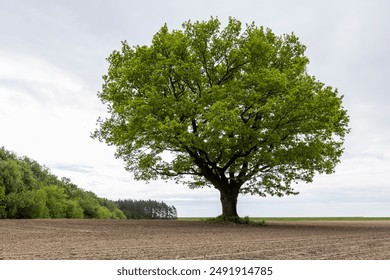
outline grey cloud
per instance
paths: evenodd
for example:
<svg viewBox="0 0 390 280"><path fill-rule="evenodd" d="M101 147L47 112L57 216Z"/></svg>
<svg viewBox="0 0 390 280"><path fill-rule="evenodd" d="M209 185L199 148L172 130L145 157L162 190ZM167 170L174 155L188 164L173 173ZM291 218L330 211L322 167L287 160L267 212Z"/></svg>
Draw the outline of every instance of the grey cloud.
<svg viewBox="0 0 390 280"><path fill-rule="evenodd" d="M85 174L89 174L94 172L94 167L89 165L72 164L60 163L56 163L51 165L51 168L56 169L63 171L67 171L80 173Z"/></svg>

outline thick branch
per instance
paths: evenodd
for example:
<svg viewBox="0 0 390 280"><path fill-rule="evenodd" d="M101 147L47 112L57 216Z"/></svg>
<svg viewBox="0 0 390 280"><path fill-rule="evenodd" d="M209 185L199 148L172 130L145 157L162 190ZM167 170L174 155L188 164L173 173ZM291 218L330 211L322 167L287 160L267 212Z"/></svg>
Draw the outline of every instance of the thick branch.
<svg viewBox="0 0 390 280"><path fill-rule="evenodd" d="M193 119L191 121L193 133L197 136L198 135L197 132L197 126L196 121L197 120Z"/></svg>
<svg viewBox="0 0 390 280"><path fill-rule="evenodd" d="M175 172L171 170L163 169L159 169L155 167L151 167L151 171L152 170L157 174L160 176L177 177L183 175L191 175L200 176L204 175L200 172L195 171L197 170L191 169L191 171L187 171Z"/></svg>
<svg viewBox="0 0 390 280"><path fill-rule="evenodd" d="M228 80L229 76L236 70L249 63L251 62L249 61L247 61L243 63L230 68L230 65L227 65L227 67L226 71L224 75L217 83L217 85L221 85L224 82Z"/></svg>

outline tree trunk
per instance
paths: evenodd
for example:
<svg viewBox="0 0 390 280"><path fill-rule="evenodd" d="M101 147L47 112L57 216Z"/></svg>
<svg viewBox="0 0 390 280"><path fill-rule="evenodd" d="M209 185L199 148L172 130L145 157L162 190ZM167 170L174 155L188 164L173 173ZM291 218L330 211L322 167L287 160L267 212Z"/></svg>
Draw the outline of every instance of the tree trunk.
<svg viewBox="0 0 390 280"><path fill-rule="evenodd" d="M238 191L232 190L228 188L229 189L220 189L220 198L222 206L222 216L225 217L230 218L239 217L237 213L237 205Z"/></svg>

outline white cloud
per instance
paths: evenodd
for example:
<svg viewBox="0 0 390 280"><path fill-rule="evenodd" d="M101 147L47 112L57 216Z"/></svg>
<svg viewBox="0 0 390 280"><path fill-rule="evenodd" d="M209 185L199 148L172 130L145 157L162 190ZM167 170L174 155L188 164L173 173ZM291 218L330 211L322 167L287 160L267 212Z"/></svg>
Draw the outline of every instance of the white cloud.
<svg viewBox="0 0 390 280"><path fill-rule="evenodd" d="M82 91L85 86L82 81L71 74L43 59L38 57L21 53L15 53L9 52L0 52L0 77L3 87L1 90L2 98L6 97L11 103L15 98L15 94L17 99L18 104L25 104L26 100L30 104L34 101L52 105L52 103L63 103L70 105L74 102L75 96ZM9 89L13 90L10 93Z"/></svg>
<svg viewBox="0 0 390 280"><path fill-rule="evenodd" d="M0 101L0 125L2 129L2 144L8 148L46 162L54 155L58 158L73 160L67 155L74 155L80 152L89 140L89 130L93 128L96 113L95 108L97 101L83 81L75 77L70 73L41 58L17 53L9 53L0 52L0 59Z"/></svg>

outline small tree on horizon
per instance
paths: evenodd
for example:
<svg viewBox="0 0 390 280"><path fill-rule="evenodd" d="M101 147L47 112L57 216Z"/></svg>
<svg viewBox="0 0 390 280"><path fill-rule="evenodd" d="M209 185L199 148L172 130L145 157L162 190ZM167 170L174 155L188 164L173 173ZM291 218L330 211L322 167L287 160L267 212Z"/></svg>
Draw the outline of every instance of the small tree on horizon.
<svg viewBox="0 0 390 280"><path fill-rule="evenodd" d="M223 217L238 217L237 200L239 193L266 196L279 196L297 194L291 186L294 181L312 182L315 173L332 173L342 154L344 139L349 130L348 126L349 118L337 90L325 85L308 74L306 67L309 61L304 52L306 48L294 34L277 36L270 30L250 24L244 30L240 21L231 17L225 28L216 17L207 21L183 23L183 30L169 30L166 24L154 36L150 46L130 46L125 40L120 51L115 51L108 57L109 67L99 98L108 108L109 117L98 120L99 127L92 136L117 147L116 156L124 160L127 170L133 173L136 180L171 179L187 184L191 188L212 187L219 190Z"/></svg>

